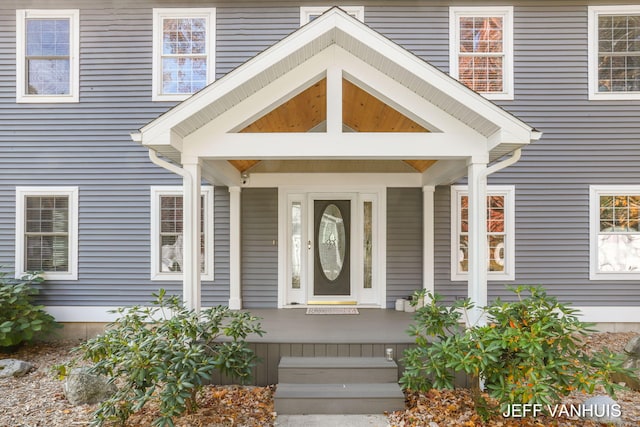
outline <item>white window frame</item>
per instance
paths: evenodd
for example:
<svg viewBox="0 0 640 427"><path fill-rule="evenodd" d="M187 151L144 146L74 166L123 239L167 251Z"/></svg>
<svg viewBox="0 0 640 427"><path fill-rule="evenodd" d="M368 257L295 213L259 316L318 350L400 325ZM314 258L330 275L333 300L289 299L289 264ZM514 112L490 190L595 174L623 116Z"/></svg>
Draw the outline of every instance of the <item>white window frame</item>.
<svg viewBox="0 0 640 427"><path fill-rule="evenodd" d="M303 7L300 7L300 27L310 22L311 16L320 15L322 14L331 8L331 6L307 6ZM348 14L353 16L362 22L364 22L364 6L338 6Z"/></svg>
<svg viewBox="0 0 640 427"><path fill-rule="evenodd" d="M160 235L160 198L163 196L184 196L183 186L152 186L150 190L151 192L151 262L151 280L160 281L182 280L183 276L183 272L161 272ZM201 186L201 194L203 196L204 208L204 230L202 230L205 237L204 252L205 261L204 266L204 270L201 274L201 280L206 281L214 281L214 186Z"/></svg>
<svg viewBox="0 0 640 427"><path fill-rule="evenodd" d="M450 7L450 23L449 28L450 32L449 36L450 46L449 52L450 56L450 75L456 79L459 79L459 72L460 18L465 17L503 17L503 49L504 53L503 70L503 92L480 92L485 98L493 100L514 100L514 59L513 28L513 6L502 6L494 7Z"/></svg>
<svg viewBox="0 0 640 427"><path fill-rule="evenodd" d="M598 257L599 253L598 238L600 230L600 226L599 222L600 216L600 196L605 195L619 196L634 195L640 195L640 185L591 185L590 190L590 280L640 280L640 271L636 272L599 272L599 262Z"/></svg>
<svg viewBox="0 0 640 427"><path fill-rule="evenodd" d="M492 185L487 187L487 197L492 196L504 196L505 220L505 249L504 254L505 260L504 271L500 272L492 271L488 271L488 280L502 280L511 281L515 280L515 186ZM467 281L469 276L468 272L463 272L459 271L458 255L461 217L460 198L464 195L468 196L468 186L464 185L451 186L451 281Z"/></svg>
<svg viewBox="0 0 640 427"><path fill-rule="evenodd" d="M80 30L79 25L79 10L75 9L50 10L34 9L24 9L16 11L16 102L21 103L75 103L79 102L79 46L80 42L79 37ZM70 93L66 95L49 95L27 94L26 89L26 18L45 19L65 18L70 20L70 46L69 51L70 59L70 80L69 85Z"/></svg>
<svg viewBox="0 0 640 427"><path fill-rule="evenodd" d="M609 15L624 15L640 14L640 5L624 5L620 6L588 6L588 88L590 100L640 100L640 92L599 92L598 53L599 49L598 45L599 41L598 34L598 19L600 14Z"/></svg>
<svg viewBox="0 0 640 427"><path fill-rule="evenodd" d="M215 52L216 8L153 8L153 35L152 58L152 101L181 101L186 99L193 94L165 94L161 91L163 87L162 70L163 18L203 18L207 19L207 45L206 49L207 63L207 85L211 83L215 80Z"/></svg>
<svg viewBox="0 0 640 427"><path fill-rule="evenodd" d="M26 271L25 256L26 245L25 232L26 198L30 196L67 196L69 201L68 248L68 271L64 272L44 272L42 277L46 280L78 280L78 208L79 192L78 187L16 187L16 225L15 223L16 235L15 269L16 279L24 275Z"/></svg>

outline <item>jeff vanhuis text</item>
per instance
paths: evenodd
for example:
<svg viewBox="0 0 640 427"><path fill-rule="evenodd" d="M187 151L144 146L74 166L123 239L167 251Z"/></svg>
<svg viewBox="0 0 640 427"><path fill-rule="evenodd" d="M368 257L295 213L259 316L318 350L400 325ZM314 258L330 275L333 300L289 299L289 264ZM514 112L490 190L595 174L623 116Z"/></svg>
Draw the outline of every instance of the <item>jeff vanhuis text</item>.
<svg viewBox="0 0 640 427"><path fill-rule="evenodd" d="M621 408L619 404L603 405L571 405L559 404L553 405L531 404L511 404L506 406L505 411L501 414L505 418L513 418L536 417L540 415L547 415L553 417L578 417L582 418L587 417L603 417L616 418L621 416Z"/></svg>

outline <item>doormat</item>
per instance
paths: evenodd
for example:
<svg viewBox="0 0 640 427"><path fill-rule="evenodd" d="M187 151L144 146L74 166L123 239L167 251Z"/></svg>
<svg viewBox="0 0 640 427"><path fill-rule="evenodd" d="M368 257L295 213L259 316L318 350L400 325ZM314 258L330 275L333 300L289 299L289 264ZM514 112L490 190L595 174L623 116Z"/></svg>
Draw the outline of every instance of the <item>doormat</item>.
<svg viewBox="0 0 640 427"><path fill-rule="evenodd" d="M359 314L358 308L352 307L308 307L306 313L306 314L335 315L342 315L346 314L348 315Z"/></svg>

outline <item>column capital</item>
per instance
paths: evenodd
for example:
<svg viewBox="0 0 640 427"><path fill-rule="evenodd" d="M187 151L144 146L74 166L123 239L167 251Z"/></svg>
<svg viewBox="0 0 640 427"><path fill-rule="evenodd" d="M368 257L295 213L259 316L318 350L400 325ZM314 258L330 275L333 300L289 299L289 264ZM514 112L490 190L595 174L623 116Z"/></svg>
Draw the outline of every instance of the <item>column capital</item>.
<svg viewBox="0 0 640 427"><path fill-rule="evenodd" d="M228 187L228 189L229 193L240 193L242 189L242 187L238 186L230 186L232 187Z"/></svg>
<svg viewBox="0 0 640 427"><path fill-rule="evenodd" d="M435 185L426 185L422 187L423 194L424 193L434 193L435 191Z"/></svg>

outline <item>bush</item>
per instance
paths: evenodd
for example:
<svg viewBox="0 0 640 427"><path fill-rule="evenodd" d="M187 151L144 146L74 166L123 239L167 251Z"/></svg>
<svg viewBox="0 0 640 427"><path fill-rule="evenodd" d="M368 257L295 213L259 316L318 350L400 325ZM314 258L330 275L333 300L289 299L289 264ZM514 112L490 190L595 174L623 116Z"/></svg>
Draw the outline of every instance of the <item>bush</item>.
<svg viewBox="0 0 640 427"><path fill-rule="evenodd" d="M45 312L43 305L33 305L33 297L38 294L38 290L32 286L40 283L44 280L37 274L28 274L19 279L11 279L6 272L0 272L0 348L11 349L23 343L29 342L61 326L55 322L54 317Z"/></svg>
<svg viewBox="0 0 640 427"><path fill-rule="evenodd" d="M577 311L549 296L541 287L520 287L513 289L519 299L513 302L496 301L484 309L488 320L486 325L467 328L461 323L462 317L473 306L468 300L458 301L449 308L441 306L442 297L435 295L415 315L416 324L411 326L409 332L416 340L416 346L404 352L406 369L401 381L404 387L415 390L426 390L432 388L454 388L454 372L463 371L476 379L482 376L487 392L501 404L517 404L526 403L548 405L555 404L574 389L592 393L597 385L602 385L611 396L619 386L610 381L610 374L622 371L622 358L607 351L588 355L580 338L592 331L589 325L578 320Z"/></svg>
<svg viewBox="0 0 640 427"><path fill-rule="evenodd" d="M93 425L100 425L108 421L117 421L123 424L131 414L139 410L153 398L157 397L159 401L160 417L153 422L155 426L173 425L172 417L196 409L196 394L211 378L213 371L218 371L244 382L250 379L252 370L257 359L244 340L251 333L263 335L258 319L245 312L230 311L227 307L220 306L205 310L199 314L184 307L176 296L167 297L164 290L160 290L152 307L139 307L121 308L115 311L121 316L103 334L88 341L76 349L81 352L81 358L95 363L91 373L105 375L118 383L119 389L113 397L103 402L94 415Z"/></svg>

